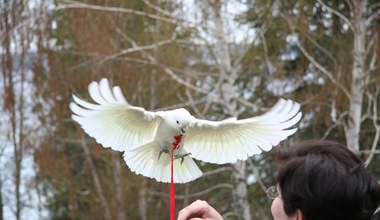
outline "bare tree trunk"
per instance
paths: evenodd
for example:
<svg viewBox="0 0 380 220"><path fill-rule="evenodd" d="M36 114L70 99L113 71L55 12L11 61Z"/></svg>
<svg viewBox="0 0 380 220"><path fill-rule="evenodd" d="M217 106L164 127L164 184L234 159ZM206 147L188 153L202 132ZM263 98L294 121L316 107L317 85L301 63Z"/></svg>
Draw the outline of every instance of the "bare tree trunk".
<svg viewBox="0 0 380 220"><path fill-rule="evenodd" d="M4 219L3 212L4 208L3 195L3 178L2 174L3 174L2 170L0 168L0 220L3 220ZM0 160L2 159L3 155L2 156L3 150L3 146L1 146L1 150L2 152L0 154ZM1 161L0 163L1 165Z"/></svg>
<svg viewBox="0 0 380 220"><path fill-rule="evenodd" d="M18 123L12 132L15 138L16 133L17 135L18 133L18 138L13 140L14 141L15 151L15 158L16 168L15 172L16 186L16 195L17 201L16 205L17 205L16 217L17 219L21 219L21 213L22 207L20 190L21 182L22 164L24 148L24 90L25 78L25 74L23 70L22 69L20 73L21 75L21 79L20 81L21 85L21 89L18 100L18 110L17 108L18 114ZM16 121L16 114L13 114L14 119L12 119L12 124L17 122Z"/></svg>
<svg viewBox="0 0 380 220"><path fill-rule="evenodd" d="M362 108L365 83L365 68L366 34L366 12L367 0L358 0L356 1L352 1L353 9L354 42L353 49L353 59L352 76L351 87L349 105L349 117L348 121L345 125L345 129L347 146L354 152L357 153L359 152L359 143L361 123Z"/></svg>
<svg viewBox="0 0 380 220"><path fill-rule="evenodd" d="M101 206L104 211L103 219L107 220L111 220L112 219L110 210L103 191L95 166L93 163L90 152L87 145L85 138L82 135L81 141L81 145L84 152L84 154L86 161L90 167L91 172L95 187L96 192Z"/></svg>
<svg viewBox="0 0 380 220"><path fill-rule="evenodd" d="M217 47L220 48L217 54L219 63L220 79L219 77L220 93L221 98L224 102L224 108L227 114L233 116L237 116L238 112L237 103L239 95L237 90L234 84L235 84L237 77L237 72L232 66L228 43L225 37L226 35L224 28L223 19L221 15L222 2L219 0L215 0L214 3L215 27L217 42ZM248 199L246 180L246 161L239 161L232 165L232 181L233 185L232 189L233 201L233 205L237 219L247 220L251 220L251 214Z"/></svg>
<svg viewBox="0 0 380 220"><path fill-rule="evenodd" d="M20 195L21 175L21 164L22 160L21 151L21 147L20 142L17 141L17 129L16 116L15 105L14 105L11 110L11 121L12 129L11 133L12 137L14 154L14 161L15 165L14 174L15 194L16 204L16 208L15 212L16 218L18 220L21 218L21 208L22 210L21 203Z"/></svg>
<svg viewBox="0 0 380 220"><path fill-rule="evenodd" d="M3 220L4 219L3 214L4 203L3 202L3 192L2 194L3 189L2 178L0 174L0 220ZM1 169L0 172L1 174Z"/></svg>
<svg viewBox="0 0 380 220"><path fill-rule="evenodd" d="M146 220L148 219L147 214L148 210L147 195L147 188L148 182L146 178L144 178L139 191L139 215L141 220ZM157 72L155 68L153 68L151 72L150 81L150 100L149 109L151 110L155 108L156 104L156 88ZM156 60L154 58L147 55L148 59L152 60ZM154 49L154 54L156 57L156 49ZM156 23L156 29L158 32L158 28Z"/></svg>
<svg viewBox="0 0 380 220"><path fill-rule="evenodd" d="M147 198L146 200L147 194L147 179L145 178L143 178L142 183L140 187L139 194L139 215L141 220L147 220Z"/></svg>
<svg viewBox="0 0 380 220"><path fill-rule="evenodd" d="M147 185L148 183L146 178L144 178L142 183L139 189L139 215L141 220L147 220L147 204L148 206L147 199ZM156 78L157 73L155 69L154 68L151 72L150 83L150 102L149 109L151 110L155 108L156 104L156 98L155 100L156 94L156 84L157 76ZM147 59L155 60L151 57Z"/></svg>
<svg viewBox="0 0 380 220"><path fill-rule="evenodd" d="M144 178L140 187L139 194L139 215L141 220L147 220L148 218L147 214L148 212L147 192L148 184L148 179ZM150 96L149 110L152 110L156 108L157 100L157 87L156 89L157 81L157 72L156 68L152 68L150 78L150 83L149 92ZM156 62L157 52L157 48L153 48L153 56L151 56L147 53L143 53L143 56L147 58L149 60L155 63ZM160 28L160 22L156 20L155 27L155 32L159 34ZM134 46L137 47L136 43Z"/></svg>
<svg viewBox="0 0 380 220"><path fill-rule="evenodd" d="M4 109L9 113L9 117L11 126L10 135L12 139L13 144L14 164L15 165L14 174L15 199L16 203L15 214L15 218L18 220L21 218L21 210L22 208L20 195L21 175L22 149L21 140L18 140L17 134L20 134L20 139L21 137L22 127L17 128L17 117L15 96L14 85L14 81L13 60L11 48L11 30L16 24L13 18L12 20L13 14L8 14L7 7L4 7L2 13L3 20L0 27L5 30L6 37L1 42L5 52L2 56L2 61L1 59L2 66L4 85ZM22 112L22 104L18 109L19 112ZM11 8L15 11L17 11L17 8ZM23 120L21 117L19 120Z"/></svg>
<svg viewBox="0 0 380 220"><path fill-rule="evenodd" d="M120 156L119 152L113 151L110 153L112 154L113 168L114 184L115 189L116 209L116 219L119 220L125 220L126 218L124 211L123 204L123 191L122 172L120 162Z"/></svg>
<svg viewBox="0 0 380 220"><path fill-rule="evenodd" d="M233 167L232 175L233 181L233 197L235 213L237 213L239 217L239 219L250 220L252 219L249 203L248 198L248 191L246 181L246 161L239 161L232 165L234 166Z"/></svg>

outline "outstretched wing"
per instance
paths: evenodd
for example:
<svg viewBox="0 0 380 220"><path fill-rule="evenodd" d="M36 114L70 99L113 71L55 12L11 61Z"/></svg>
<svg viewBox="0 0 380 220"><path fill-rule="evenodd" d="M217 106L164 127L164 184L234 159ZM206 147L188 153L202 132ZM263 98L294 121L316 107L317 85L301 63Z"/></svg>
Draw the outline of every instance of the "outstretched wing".
<svg viewBox="0 0 380 220"><path fill-rule="evenodd" d="M300 104L294 101L280 99L271 110L261 116L238 120L231 119L217 122L212 121L195 119L188 130L186 140L184 147L194 158L207 162L220 164L236 162L238 160L244 160L255 154L259 154L263 151L269 151L280 142L296 132L297 128L290 128L294 125L301 119Z"/></svg>
<svg viewBox="0 0 380 220"><path fill-rule="evenodd" d="M156 113L147 111L142 108L129 105L118 86L111 88L109 85L108 80L103 78L100 83L94 82L90 83L88 88L90 96L97 104L93 104L85 101L73 95L74 102L70 103L70 108L73 112L72 119L80 124L86 133L105 147L110 147L114 150L123 151L129 149L133 149L152 141L154 137L158 124L162 119L161 112Z"/></svg>

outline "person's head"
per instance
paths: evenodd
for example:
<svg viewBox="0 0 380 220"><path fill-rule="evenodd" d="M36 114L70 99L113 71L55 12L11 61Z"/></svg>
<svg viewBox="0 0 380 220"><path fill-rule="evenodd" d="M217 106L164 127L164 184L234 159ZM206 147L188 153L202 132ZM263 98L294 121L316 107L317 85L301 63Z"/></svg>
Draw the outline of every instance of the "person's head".
<svg viewBox="0 0 380 220"><path fill-rule="evenodd" d="M279 205L283 204L283 209L288 217L294 217L302 213L302 218L308 220L328 220L332 219L359 220L366 220L370 218L379 204L380 194L378 183L374 177L365 167L360 158L353 153L345 146L335 142L329 141L319 141L315 140L302 142L294 146L283 147L279 147L276 152L278 171L277 182L280 193L279 197L274 200L272 206L272 214L275 215Z"/></svg>

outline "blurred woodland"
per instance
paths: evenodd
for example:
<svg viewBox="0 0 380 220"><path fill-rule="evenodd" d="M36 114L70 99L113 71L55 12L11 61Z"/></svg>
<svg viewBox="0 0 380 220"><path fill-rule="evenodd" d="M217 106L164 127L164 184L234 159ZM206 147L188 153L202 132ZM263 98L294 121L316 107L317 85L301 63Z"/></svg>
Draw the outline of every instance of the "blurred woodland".
<svg viewBox="0 0 380 220"><path fill-rule="evenodd" d="M299 124L299 131L281 144L286 145L305 139L329 139L344 143L360 156L380 180L380 3L375 0L288 0L208 0L204 1L168 0L82 0L78 1L40 0L0 0L1 75L0 82L0 219L101 219L110 220L143 219L169 219L169 186L130 172L120 153L102 147L89 137L71 120L69 106L73 93L83 98L88 99L87 84L106 76L114 86L119 85L130 103L151 110L159 110L184 107L198 118L218 120L233 116L244 118L260 114L272 106L280 98L290 98L302 104L303 118ZM176 185L177 210L197 199L206 200L222 213L226 220L271 219L270 208L271 202L265 195L265 188L275 184L275 170L272 163L273 153L265 153L231 165L214 165L197 162L204 173L203 177L189 183Z"/></svg>

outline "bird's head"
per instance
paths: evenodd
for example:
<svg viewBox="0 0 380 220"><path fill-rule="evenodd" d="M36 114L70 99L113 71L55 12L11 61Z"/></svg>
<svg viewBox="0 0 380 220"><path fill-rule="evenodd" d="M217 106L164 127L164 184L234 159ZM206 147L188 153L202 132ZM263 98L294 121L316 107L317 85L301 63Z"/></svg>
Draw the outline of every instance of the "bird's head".
<svg viewBox="0 0 380 220"><path fill-rule="evenodd" d="M186 133L188 126L192 121L193 117L186 109L180 108L168 112L166 119L168 124L169 124L174 128L178 128L182 133Z"/></svg>

